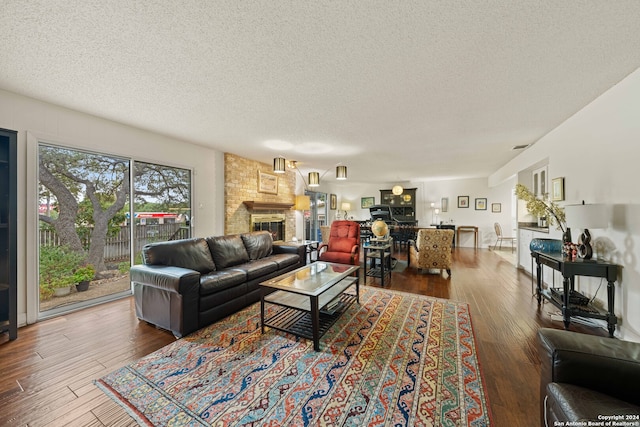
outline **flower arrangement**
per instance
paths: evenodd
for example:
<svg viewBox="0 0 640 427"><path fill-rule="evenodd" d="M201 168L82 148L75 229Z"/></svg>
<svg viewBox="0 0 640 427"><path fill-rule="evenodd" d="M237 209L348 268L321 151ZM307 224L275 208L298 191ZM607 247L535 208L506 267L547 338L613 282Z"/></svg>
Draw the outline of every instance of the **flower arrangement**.
<svg viewBox="0 0 640 427"><path fill-rule="evenodd" d="M546 193L543 198L539 199L522 184L516 184L516 196L520 199L526 201L526 207L530 214L539 217L546 217L549 224L552 225L557 225L557 229L561 230L564 234L567 229L565 223L566 221L564 209L553 202L548 200Z"/></svg>

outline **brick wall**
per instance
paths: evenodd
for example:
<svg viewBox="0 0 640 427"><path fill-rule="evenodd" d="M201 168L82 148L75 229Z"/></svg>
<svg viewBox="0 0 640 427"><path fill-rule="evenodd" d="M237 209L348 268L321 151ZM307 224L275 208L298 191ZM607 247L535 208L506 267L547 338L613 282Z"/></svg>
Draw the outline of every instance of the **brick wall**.
<svg viewBox="0 0 640 427"><path fill-rule="evenodd" d="M253 201L287 203L295 203L295 191L296 177L294 171L288 171L284 174L278 174L278 189L277 194L271 194L258 192L258 171L274 174L272 165L251 160L228 153L224 153L225 207L225 234L233 234L249 232L250 213L285 213L286 217L285 231L286 235L285 240L290 241L296 234L295 210L261 210L257 212L250 212L242 201Z"/></svg>

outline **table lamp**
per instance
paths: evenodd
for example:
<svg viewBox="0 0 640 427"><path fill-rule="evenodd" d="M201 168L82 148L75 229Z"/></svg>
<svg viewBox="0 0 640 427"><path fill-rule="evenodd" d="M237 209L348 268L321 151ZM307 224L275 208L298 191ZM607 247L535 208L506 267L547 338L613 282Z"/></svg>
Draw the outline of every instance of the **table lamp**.
<svg viewBox="0 0 640 427"><path fill-rule="evenodd" d="M351 210L351 206L350 202L342 202L341 205L341 210L345 211L344 212L344 218L346 221L348 211Z"/></svg>
<svg viewBox="0 0 640 427"><path fill-rule="evenodd" d="M580 228L583 228L583 232L580 237L578 248L578 256L585 260L590 260L593 255L593 250L591 244L591 237L589 229L602 229L608 227L608 220L609 213L606 205L602 204L585 204L583 200L583 204L565 206L565 213L567 224L571 224Z"/></svg>

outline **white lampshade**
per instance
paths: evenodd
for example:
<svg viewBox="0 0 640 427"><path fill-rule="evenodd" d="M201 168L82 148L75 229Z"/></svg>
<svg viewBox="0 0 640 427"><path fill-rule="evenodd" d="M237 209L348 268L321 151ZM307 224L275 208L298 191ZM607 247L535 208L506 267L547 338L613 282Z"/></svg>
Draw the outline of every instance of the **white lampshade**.
<svg viewBox="0 0 640 427"><path fill-rule="evenodd" d="M341 210L345 211L349 211L351 210L351 206L350 202L342 202L341 205Z"/></svg>
<svg viewBox="0 0 640 427"><path fill-rule="evenodd" d="M585 229L600 229L607 228L610 214L608 206L604 204L580 204L576 205L569 205L565 206L565 213L567 226Z"/></svg>

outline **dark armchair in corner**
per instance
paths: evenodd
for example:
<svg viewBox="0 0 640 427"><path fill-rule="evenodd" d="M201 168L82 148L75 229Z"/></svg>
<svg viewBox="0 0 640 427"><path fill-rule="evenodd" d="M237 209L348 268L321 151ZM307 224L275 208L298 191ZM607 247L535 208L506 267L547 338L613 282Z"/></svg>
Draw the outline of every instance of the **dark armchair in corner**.
<svg viewBox="0 0 640 427"><path fill-rule="evenodd" d="M566 426L568 421L608 421L602 417L621 416L616 420L621 421L629 420L624 415L640 416L640 343L618 340L613 338L593 336L568 331L542 328L538 332L541 363L541 380L540 389L542 426L553 426L556 420ZM640 421L636 417L632 421Z"/></svg>
<svg viewBox="0 0 640 427"><path fill-rule="evenodd" d="M342 264L359 265L360 241L360 226L357 222L345 220L332 221L331 225L328 243L322 243L318 249L318 259L322 261L338 263Z"/></svg>

